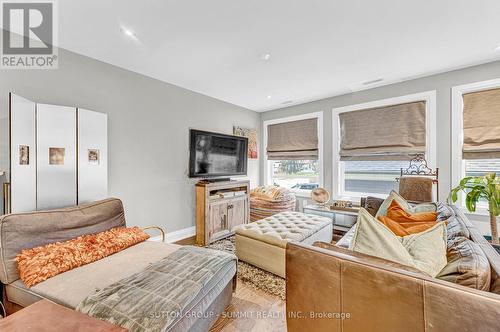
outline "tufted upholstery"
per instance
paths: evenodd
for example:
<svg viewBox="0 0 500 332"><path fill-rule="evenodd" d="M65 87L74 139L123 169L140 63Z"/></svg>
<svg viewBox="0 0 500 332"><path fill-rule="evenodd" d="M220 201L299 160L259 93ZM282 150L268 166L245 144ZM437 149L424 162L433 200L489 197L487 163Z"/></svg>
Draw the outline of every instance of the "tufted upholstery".
<svg viewBox="0 0 500 332"><path fill-rule="evenodd" d="M297 212L283 212L249 224L238 226L235 230L236 234L244 236L273 245L285 248L289 241L295 241L300 242L316 233L332 223L331 219L313 215L305 214Z"/></svg>

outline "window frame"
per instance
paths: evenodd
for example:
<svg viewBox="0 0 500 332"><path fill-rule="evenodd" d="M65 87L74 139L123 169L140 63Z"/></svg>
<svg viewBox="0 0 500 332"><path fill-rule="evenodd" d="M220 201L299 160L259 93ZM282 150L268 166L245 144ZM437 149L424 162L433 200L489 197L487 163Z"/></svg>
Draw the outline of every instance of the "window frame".
<svg viewBox="0 0 500 332"><path fill-rule="evenodd" d="M324 187L324 164L323 141L323 112L313 112L300 115L274 119L263 121L263 146L264 154L263 152L264 172L264 185L273 185L272 176L273 171L272 168L272 163L268 160L267 155L268 131L268 126L270 125L284 123L301 120L311 119L316 118L318 122L317 124L318 132L318 147L319 151L318 155L319 179L319 186ZM310 193L310 190L302 190L296 193L297 196L309 196L305 193Z"/></svg>
<svg viewBox="0 0 500 332"><path fill-rule="evenodd" d="M469 93L477 92L487 90L500 88L500 77L499 79L495 79L471 83L452 87L451 91L452 95L451 122L451 133L452 137L451 148L452 156L451 175L451 184L452 188L457 185L465 175L466 168L465 165L465 161L462 157L463 141L463 95ZM459 191L457 205L463 209L466 213L470 213L465 209L465 196ZM481 215L489 215L486 204L478 204L476 214Z"/></svg>
<svg viewBox="0 0 500 332"><path fill-rule="evenodd" d="M394 105L419 101L426 101L426 158L430 168L436 168L437 155L436 146L437 127L436 108L436 89L424 92L373 101L357 104L334 108L332 110L332 142L333 150L332 177L333 199L340 199L358 200L362 197L371 196L382 198L386 198L388 194L365 193L355 192L345 192L345 174L344 163L340 161L340 127L339 114L349 112L367 109Z"/></svg>

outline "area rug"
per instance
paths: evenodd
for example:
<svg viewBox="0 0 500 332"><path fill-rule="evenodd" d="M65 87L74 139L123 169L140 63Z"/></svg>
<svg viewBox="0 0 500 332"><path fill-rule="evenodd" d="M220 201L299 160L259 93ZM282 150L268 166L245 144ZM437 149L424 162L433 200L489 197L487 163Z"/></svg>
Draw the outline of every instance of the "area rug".
<svg viewBox="0 0 500 332"><path fill-rule="evenodd" d="M255 289L259 289L271 295L278 296L283 300L285 300L285 279L263 270L254 266L238 260L238 265L237 278L245 284ZM206 246L207 248L219 250L235 254L235 237L232 236L225 239L220 240Z"/></svg>

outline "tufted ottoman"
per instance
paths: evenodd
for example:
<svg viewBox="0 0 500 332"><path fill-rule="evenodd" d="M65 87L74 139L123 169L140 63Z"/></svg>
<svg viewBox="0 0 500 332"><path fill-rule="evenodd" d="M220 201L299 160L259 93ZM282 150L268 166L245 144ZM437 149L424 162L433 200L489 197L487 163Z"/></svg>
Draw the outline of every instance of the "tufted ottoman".
<svg viewBox="0 0 500 332"><path fill-rule="evenodd" d="M311 244L317 241L331 242L332 238L332 220L328 218L296 212L283 212L264 219L244 225L237 226L234 230L236 234L236 254L239 259L282 277L285 277L285 256L286 246L289 241L301 242Z"/></svg>

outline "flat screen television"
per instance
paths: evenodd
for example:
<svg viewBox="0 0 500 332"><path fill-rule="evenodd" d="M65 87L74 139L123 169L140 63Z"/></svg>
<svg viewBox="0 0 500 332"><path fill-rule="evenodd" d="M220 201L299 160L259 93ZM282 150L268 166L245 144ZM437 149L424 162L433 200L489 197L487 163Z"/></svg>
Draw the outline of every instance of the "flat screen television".
<svg viewBox="0 0 500 332"><path fill-rule="evenodd" d="M247 175L247 162L248 138L190 129L190 149L189 176L192 177L208 178L230 176L243 175Z"/></svg>

